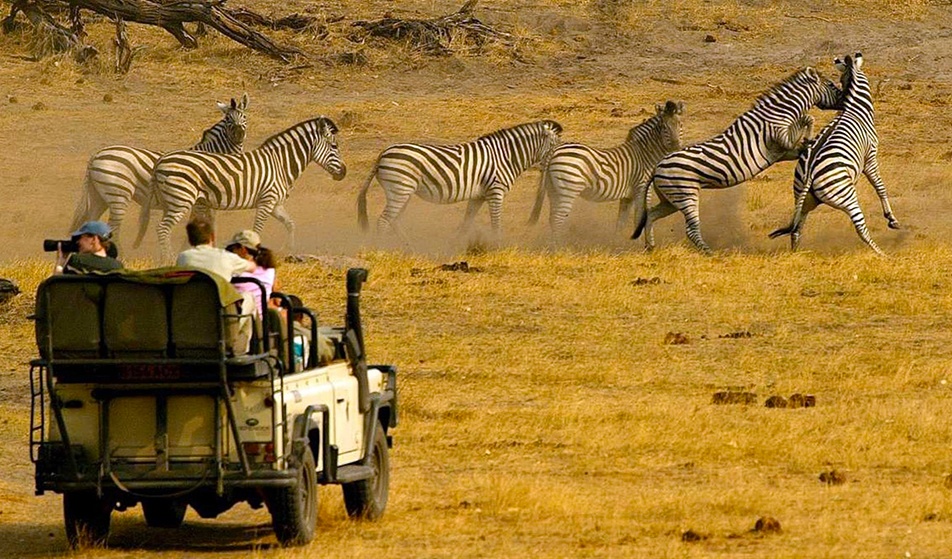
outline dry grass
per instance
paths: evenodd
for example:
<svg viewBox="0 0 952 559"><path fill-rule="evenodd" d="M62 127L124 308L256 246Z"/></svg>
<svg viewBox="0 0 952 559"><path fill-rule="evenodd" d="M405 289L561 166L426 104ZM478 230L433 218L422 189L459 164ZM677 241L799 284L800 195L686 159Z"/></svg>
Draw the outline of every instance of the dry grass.
<svg viewBox="0 0 952 559"><path fill-rule="evenodd" d="M352 176L336 185L316 170L304 176L289 205L311 250L360 257L372 271L364 300L371 359L400 366L401 416L394 443L391 506L381 523L355 524L345 518L338 488L323 488L319 539L306 549L272 549L266 514L239 508L212 522L191 515L181 533L146 529L135 511L118 515L113 548L69 555L73 557L432 557L863 557L948 555L952 509L945 484L952 433L948 424L952 250L947 240L952 129L948 82L923 77L924 67L889 55L888 47L865 51L876 98L884 177L905 232L887 232L871 188L859 187L873 236L892 256L882 260L864 252L844 215L824 209L811 216L799 255L765 235L789 218L792 163L781 164L743 187L702 197L703 230L719 256L705 259L685 248L682 220L673 217L658 224L660 251L650 255L611 232L616 207L579 202L569 224L576 248L546 248L544 228L524 229L538 174L530 172L517 182L505 205L506 246L465 252L466 243L443 243L463 210L411 203L406 230L426 248L420 255L383 251L355 233L353 197L381 148L402 141L459 142L517 122L553 117L565 126L565 140L612 147L665 98L686 101L685 142L700 140L720 131L768 86L806 63L832 75L829 59L853 37L808 37L796 48L776 44L789 30L856 20L876 11L897 25L933 12L934 2L691 2L576 2L541 0L527 7L510 2L481 2L477 16L503 25L520 39L520 62L504 51L431 59L403 46L348 40L346 22L331 25L328 37L276 33L276 37L320 53L360 52L368 63L290 70L219 37L205 38L197 51L182 52L167 33L135 25L129 32L133 45L148 45L125 78L110 75L111 57L85 68L59 56L35 64L10 57L0 70L0 100L0 126L9 142L2 162L1 236L14 238L0 258L0 276L16 280L26 293L0 309L0 507L0 549L16 557L57 555L65 548L57 496L32 497L32 471L26 456L28 389L25 365L34 355L30 294L52 263L21 259L42 239L63 234L89 153L114 141L165 150L186 145L217 117L212 101L251 93L249 144L314 114L327 114L342 124L341 143ZM265 13L380 18L388 8L396 17L431 17L458 8L423 2L335 2L318 5L295 0L249 6ZM341 322L344 270L315 264L284 266L278 271L287 290L300 294L329 323ZM679 42L699 41L717 34L715 63L695 66ZM767 396L816 395L815 409L767 409L762 404ZM755 392L758 406L711 405L712 393L726 388ZM767 514L781 521L782 534L750 534L756 519ZM90 41L107 45L115 30L106 21L90 23ZM3 52L27 52L17 35L0 35ZM835 469L846 473L847 483L828 487L817 476ZM249 214L222 217L224 232L248 226ZM465 259L478 273L440 271L439 264ZM634 43L628 60L605 45L626 37ZM281 227L269 222L264 238L284 240ZM709 537L695 543L680 541L688 528ZM372 215L383 206L379 188L369 195ZM687 344L665 344L668 332L686 335Z"/></svg>
<svg viewBox="0 0 952 559"><path fill-rule="evenodd" d="M705 258L675 246L650 255L506 250L466 256L472 273L439 271L440 261L383 252L361 254L372 272L364 300L371 360L400 366L401 424L395 435L391 505L383 522L357 526L345 520L337 491L325 488L321 534L312 548L329 557L388 555L451 557L522 556L702 556L712 552L762 557L841 556L880 556L907 549L921 556L936 556L951 546L946 527L952 516L944 483L952 430L944 419L951 389L947 366L952 354L947 317L952 315L947 275L952 252L945 246L925 246L884 259L863 253L826 257L813 254L733 255ZM343 310L343 270L316 265L284 265L279 272L286 289L300 294L328 322L338 322ZM20 340L17 355L29 353L26 295L0 317ZM117 545L166 549L132 520L120 520ZM740 387L758 394L758 406L714 406L710 395L726 387ZM797 410L769 409L761 405L768 395L815 394L817 407ZM0 276L15 276L29 292L48 269L45 263L0 267ZM783 534L764 536L747 533L763 514L780 519ZM271 550L263 527L256 557L308 557L309 550ZM835 488L819 482L819 474L832 468L847 472L849 482ZM680 533L688 528L711 536L699 543L681 543ZM664 345L666 332L686 333L688 344ZM214 539L214 523L202 523L196 537ZM31 529L56 531L55 514ZM4 367L20 366L4 351ZM110 557L123 551L101 551L89 556Z"/></svg>

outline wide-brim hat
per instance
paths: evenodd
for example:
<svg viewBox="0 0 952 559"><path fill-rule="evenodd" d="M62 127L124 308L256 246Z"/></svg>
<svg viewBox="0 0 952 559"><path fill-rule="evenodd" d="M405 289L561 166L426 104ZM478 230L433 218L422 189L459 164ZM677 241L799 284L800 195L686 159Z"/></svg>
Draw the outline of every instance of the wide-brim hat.
<svg viewBox="0 0 952 559"><path fill-rule="evenodd" d="M235 234L226 246L239 245L252 250L256 250L259 248L261 241L260 236L252 230L242 230Z"/></svg>

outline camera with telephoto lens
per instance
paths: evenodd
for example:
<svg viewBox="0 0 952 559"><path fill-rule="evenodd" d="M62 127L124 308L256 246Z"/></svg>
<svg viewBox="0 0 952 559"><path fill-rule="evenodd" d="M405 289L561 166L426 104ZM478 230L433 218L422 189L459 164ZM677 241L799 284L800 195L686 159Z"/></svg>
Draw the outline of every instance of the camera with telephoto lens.
<svg viewBox="0 0 952 559"><path fill-rule="evenodd" d="M57 252L57 245L61 245L62 251L64 253L74 253L79 251L78 243L73 240L56 240L46 239L43 243L43 250L46 252Z"/></svg>

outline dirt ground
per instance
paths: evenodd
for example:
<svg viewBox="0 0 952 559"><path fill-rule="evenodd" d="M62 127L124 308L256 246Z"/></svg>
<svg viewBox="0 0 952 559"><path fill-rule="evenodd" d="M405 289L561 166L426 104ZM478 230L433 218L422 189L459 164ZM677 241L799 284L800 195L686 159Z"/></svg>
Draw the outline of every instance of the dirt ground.
<svg viewBox="0 0 952 559"><path fill-rule="evenodd" d="M106 72L83 72L67 61L30 61L20 40L0 36L0 135L3 147L0 167L0 262L41 258L41 240L66 236L88 157L103 146L119 143L164 150L188 146L218 117L214 102L249 92L249 147L293 123L323 113L341 126L341 148L350 173L340 184L315 167L300 178L287 206L297 223L297 253L356 256L366 249L394 247L390 240L361 235L356 222L355 197L377 154L389 144L406 141L461 142L502 127L540 118L555 118L565 125L564 139L606 147L614 145L658 103L670 98L686 101L685 142L699 141L723 129L771 84L807 64L832 77L832 57L862 50L877 102L884 177L904 232L888 232L869 185L862 186L864 207L875 238L889 252L927 243L945 243L952 230L949 162L952 157L952 115L948 114L952 81L952 12L948 6L916 5L916 14L865 11L855 4L740 2L703 4L689 11L682 2L659 8L651 20L621 25L602 16L596 7L612 3L526 2L482 2L476 15L499 26L524 30L542 45L523 62L462 56L434 59L372 60L368 66L339 68L320 65L295 72L218 38L196 53L179 52L170 37L132 26L133 40L151 45L129 75L119 79ZM7 420L26 411L24 362L32 356L7 338L0 361L0 421L0 489L5 499L0 511L0 556L49 556L63 547L58 497L33 498L22 423ZM702 196L703 229L712 246L757 254L786 248L785 243L766 240L766 233L789 219L791 163L785 163L746 186ZM475 237L456 237L464 206L435 206L413 199L403 221L416 253L435 260L453 257L488 234L488 214L484 208ZM641 245L612 230L617 207L578 202L570 220L569 243L582 248L620 252L641 251ZM549 247L545 226L525 227L539 174L534 169L518 179L504 205L505 244L533 248ZM813 219L804 243L821 253L864 251L844 216L828 211ZM268 531L261 518L238 515L223 533L200 522L188 528L223 553L254 550L254 531ZM315 8L297 0L269 7L279 13L320 9L336 15L359 9L366 18L380 17L385 8L410 18L438 15L424 4L326 2ZM175 546L120 522L116 542L120 549ZM137 214L127 216L123 257L131 261L155 256L154 231L138 251L128 246ZM684 243L683 221L674 215L658 225L659 243ZM220 237L251 225L251 212L233 212L218 219ZM288 254L284 229L272 219L263 231L265 242ZM383 195L376 185L370 192L371 221L383 207ZM12 334L0 323L0 338ZM184 242L182 226L173 239Z"/></svg>

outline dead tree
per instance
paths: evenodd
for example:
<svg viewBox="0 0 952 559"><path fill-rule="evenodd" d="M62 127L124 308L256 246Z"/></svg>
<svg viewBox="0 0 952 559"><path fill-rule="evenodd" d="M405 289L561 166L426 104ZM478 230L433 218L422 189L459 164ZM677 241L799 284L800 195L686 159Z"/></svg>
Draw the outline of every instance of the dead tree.
<svg viewBox="0 0 952 559"><path fill-rule="evenodd" d="M462 34L463 38L479 46L491 41L497 41L509 47L514 46L515 41L512 35L494 29L473 16L477 0L469 0L455 13L432 19L401 19L388 17L375 21L355 21L352 25L364 29L372 36L383 37L395 40L406 40L412 45L430 54L439 55L452 54L450 44L455 34Z"/></svg>
<svg viewBox="0 0 952 559"><path fill-rule="evenodd" d="M16 17L18 13L23 13L35 30L35 34L32 47L34 57L38 59L55 53L72 52L75 59L80 62L84 62L96 56L98 52L94 47L84 44L83 39L84 34L81 27L72 29L66 27L60 24L47 13L39 3L23 0L14 1L10 14L2 21L2 28L6 34L17 28Z"/></svg>
<svg viewBox="0 0 952 559"><path fill-rule="evenodd" d="M14 0L10 15L2 21L5 32L9 32L17 26L14 20L18 12L22 12L36 27L46 30L56 37L57 48L62 48L60 42L76 43L84 32L79 15L79 9L86 9L113 19L161 27L173 35L184 48L195 48L198 44L196 38L185 29L184 23L198 23L197 35L203 33L204 26L211 27L231 39L257 51L286 62L303 53L295 48L277 43L257 32L222 6L226 0ZM72 30L56 23L39 2L70 8Z"/></svg>

